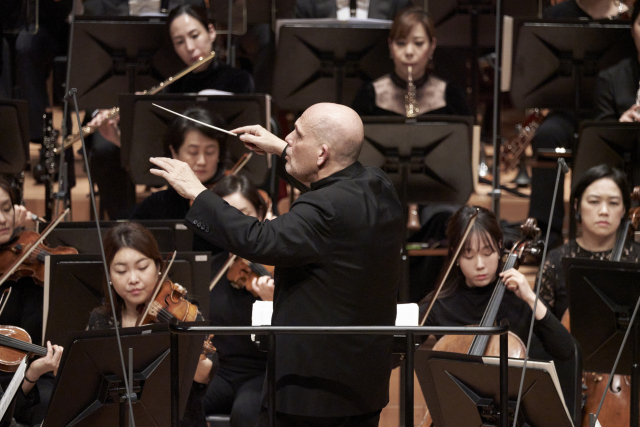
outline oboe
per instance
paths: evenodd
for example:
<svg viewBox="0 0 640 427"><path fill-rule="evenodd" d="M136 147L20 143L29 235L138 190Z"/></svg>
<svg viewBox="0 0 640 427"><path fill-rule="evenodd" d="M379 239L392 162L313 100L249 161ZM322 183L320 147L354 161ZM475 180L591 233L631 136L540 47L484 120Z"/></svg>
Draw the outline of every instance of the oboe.
<svg viewBox="0 0 640 427"><path fill-rule="evenodd" d="M141 93L144 95L154 95L192 71L197 68L206 63L214 58L216 52L212 52L209 56L200 59L196 62L175 75L170 77L166 80L148 90ZM101 121L98 125L92 126L84 126L81 130L83 138L86 137L94 133L102 126L110 120L117 118L119 115L119 107L112 107L105 119ZM80 139L80 131L66 137L62 145L58 146L54 149L55 154L59 154L63 150L67 148Z"/></svg>

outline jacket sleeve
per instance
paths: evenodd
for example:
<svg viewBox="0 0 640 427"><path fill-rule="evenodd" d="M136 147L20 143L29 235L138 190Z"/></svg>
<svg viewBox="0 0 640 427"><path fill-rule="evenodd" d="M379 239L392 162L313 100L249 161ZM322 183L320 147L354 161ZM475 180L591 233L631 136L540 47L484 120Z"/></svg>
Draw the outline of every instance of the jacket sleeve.
<svg viewBox="0 0 640 427"><path fill-rule="evenodd" d="M611 76L604 71L598 74L595 96L596 120L609 121L618 121L620 117L619 111L617 111L613 89L612 85Z"/></svg>
<svg viewBox="0 0 640 427"><path fill-rule="evenodd" d="M307 194L300 196L292 206L289 212L272 220L259 221L258 219L245 215L209 191L203 191L195 200L186 217L187 225L204 239L230 252L248 260L268 265L287 267L316 262L326 253L331 240L330 223L334 217L332 205L319 194Z"/></svg>

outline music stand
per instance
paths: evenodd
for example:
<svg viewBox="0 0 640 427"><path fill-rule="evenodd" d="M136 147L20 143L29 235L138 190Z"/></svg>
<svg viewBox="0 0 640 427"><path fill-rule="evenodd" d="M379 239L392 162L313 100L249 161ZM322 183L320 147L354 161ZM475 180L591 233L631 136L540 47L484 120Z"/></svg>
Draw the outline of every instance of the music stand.
<svg viewBox="0 0 640 427"><path fill-rule="evenodd" d="M27 102L22 100L0 100L0 135L2 135L3 147L0 157L0 173L5 174L17 175L25 170L29 157L29 136L28 113Z"/></svg>
<svg viewBox="0 0 640 427"><path fill-rule="evenodd" d="M472 146L471 139L473 124L473 118L464 116L429 116L410 119L399 117L367 117L363 118L364 128L364 142L359 160L363 165L380 167L390 177L403 203L418 203L439 202L462 205L466 203L473 190L473 180L471 156Z"/></svg>
<svg viewBox="0 0 640 427"><path fill-rule="evenodd" d="M149 170L154 166L149 162L149 157L168 156L163 145L164 136L169 125L177 116L153 106L153 102L180 114L190 107L196 106L220 115L227 122L227 129L248 125L259 124L270 130L271 103L269 95L217 95L213 96L195 95L166 95L124 95L120 97L121 118L120 122L122 143L121 156L123 166L128 169L135 184L154 186L162 186L167 184L164 179L151 174ZM260 186L266 181L268 174L267 156L254 155L243 169L255 185ZM232 136L227 136L227 151L232 161L236 161L248 151L238 139Z"/></svg>
<svg viewBox="0 0 640 427"><path fill-rule="evenodd" d="M575 111L588 110L592 108L597 75L602 70L629 56L629 52L636 52L627 22L611 21L590 22L547 20L514 19L513 28L513 44L515 51L512 61L511 99L516 108L561 108Z"/></svg>
<svg viewBox="0 0 640 427"><path fill-rule="evenodd" d="M79 332L69 337L61 360L48 411L42 426L47 427L71 425L93 427L126 425L127 407L122 368L114 329ZM122 328L120 332L124 354L129 349L133 349L133 360L126 363L129 372L133 371L133 381L129 377L129 383L138 397L132 404L136 426L147 427L170 426L171 414L170 393L170 339L167 323L134 328ZM180 393L179 405L181 418L184 413L204 339L203 335L186 336L180 337L179 363ZM201 325L207 322L196 322L190 325Z"/></svg>
<svg viewBox="0 0 640 427"><path fill-rule="evenodd" d="M378 20L344 21L332 19L277 20L277 49L274 75L273 96L279 108L299 111L319 102L330 102L347 105L351 105L358 89L364 82L371 81L393 70L393 64L389 56L387 40L391 22Z"/></svg>
<svg viewBox="0 0 640 427"><path fill-rule="evenodd" d="M165 18L157 17L128 17L83 17L75 20L71 56L73 62L70 66L70 87L77 88L79 107L84 109L95 108L107 108L118 105L118 94L147 90L184 68L182 62L175 52L167 35Z"/></svg>
<svg viewBox="0 0 640 427"><path fill-rule="evenodd" d="M45 292L43 308L43 333L42 342L50 341L56 343L62 342L66 333L84 330L87 325L91 310L103 303L104 270L101 255L96 254L83 254L79 255L54 255L45 260ZM177 255L168 277L175 283L179 283L188 291L188 295L198 299L200 310L204 318L208 320L209 300L209 285L211 277L211 268L212 258L208 253L196 252L182 252ZM169 254L163 254L164 258Z"/></svg>
<svg viewBox="0 0 640 427"><path fill-rule="evenodd" d="M475 427L483 425L499 425L500 419L499 365L485 364L482 357L445 352L435 352L418 349L415 354L415 371L434 423L437 427ZM574 427L563 401L559 387L555 384L548 371L540 369L535 369L528 365L525 375L523 393L518 419L518 426L557 427ZM514 367L511 360L508 370L509 425L513 425L513 413L515 409L522 371L521 367Z"/></svg>
<svg viewBox="0 0 640 427"><path fill-rule="evenodd" d="M99 240L95 222L62 222L47 236L47 242L50 247L63 246L69 246L75 248L80 253L86 253L97 254L101 252ZM175 250L180 252L193 250L193 231L186 226L183 220L134 220L149 230L157 241L160 252L171 252ZM119 224L119 221L100 221L101 230L107 230Z"/></svg>
<svg viewBox="0 0 640 427"><path fill-rule="evenodd" d="M636 263L628 262L616 262L600 260L563 258L563 267L569 300L571 332L581 345L583 352L584 370L609 374L615 361L632 314L635 304L640 296L640 271ZM635 427L639 423L637 409L639 402L638 387L640 380L640 338L638 334L638 318L630 335L631 343L627 343L622 353L615 374L631 375L631 388L630 425Z"/></svg>

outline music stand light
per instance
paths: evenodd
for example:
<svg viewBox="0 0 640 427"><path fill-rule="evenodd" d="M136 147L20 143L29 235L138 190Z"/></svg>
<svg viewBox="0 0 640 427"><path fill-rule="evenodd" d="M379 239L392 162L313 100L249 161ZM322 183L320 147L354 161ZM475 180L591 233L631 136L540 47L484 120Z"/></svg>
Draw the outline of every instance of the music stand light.
<svg viewBox="0 0 640 427"><path fill-rule="evenodd" d="M65 349L56 378L48 412L42 426L49 427L73 425L79 427L126 426L127 412L123 375L114 329L87 331L76 333L64 344ZM170 427L170 338L166 323L134 328L124 328L120 330L123 350L127 355L127 349L133 349L132 368L134 381L129 380L137 399L132 404L136 427ZM180 395L179 406L181 418L184 412L204 339L203 335L179 337ZM195 322L190 325L201 325L207 322ZM125 366L131 371L128 361Z"/></svg>
<svg viewBox="0 0 640 427"><path fill-rule="evenodd" d="M118 95L122 93L132 93L149 89L184 68L184 65L173 49L167 33L165 18L157 17L83 17L75 20L71 54L72 60L70 78L70 87L78 89L78 106L83 109L96 108L108 108L118 105Z"/></svg>
<svg viewBox="0 0 640 427"><path fill-rule="evenodd" d="M390 177L403 203L419 203L438 202L462 205L466 203L473 189L473 180L471 156L471 140L473 121L471 117L455 116L430 116L413 119L408 119L401 117L367 117L363 118L364 128L364 142L359 160L363 165L379 167Z"/></svg>
<svg viewBox="0 0 640 427"><path fill-rule="evenodd" d="M195 106L220 115L226 121L228 130L247 125L259 124L270 131L270 122L271 108L269 95L142 95L122 95L120 99L121 117L120 123L122 144L121 153L123 166L129 171L134 183L152 186L162 186L167 184L164 179L151 174L149 170L154 166L149 162L149 157L167 156L163 143L167 128L177 116L153 106L153 102L181 114L187 109ZM268 174L267 156L253 155L243 170L255 185L260 186L266 181ZM227 136L227 151L233 163L248 151L240 140L232 136Z"/></svg>
<svg viewBox="0 0 640 427"><path fill-rule="evenodd" d="M393 69L393 64L389 56L387 40L391 22L378 20L344 21L333 19L304 19L302 20L278 20L277 25L277 47L273 91L274 100L280 108L297 111L304 110L314 104L321 102L331 102L350 106L358 89L364 82L375 80Z"/></svg>
<svg viewBox="0 0 640 427"><path fill-rule="evenodd" d="M484 364L482 357L446 352L435 352L418 349L415 354L415 371L434 423L437 427L475 427L485 425L500 425L500 391L499 365ZM534 369L529 365L525 374L523 393L517 425L567 427L574 427L559 392L548 371L539 369ZM508 369L509 426L513 425L513 417L519 388L522 369L510 365Z"/></svg>
<svg viewBox="0 0 640 427"><path fill-rule="evenodd" d="M513 32L515 53L512 60L512 73L511 98L516 108L561 108L578 112L592 109L595 88L598 72L629 56L629 52L635 52L635 47L630 32L628 23L616 21L604 22L587 22L547 20L514 19Z"/></svg>
<svg viewBox="0 0 640 427"><path fill-rule="evenodd" d="M29 158L29 136L28 113L27 102L22 100L0 100L0 135L2 135L2 140L3 148L0 154L0 173L14 175L18 174L24 170Z"/></svg>
<svg viewBox="0 0 640 427"><path fill-rule="evenodd" d="M45 263L45 288L43 336L42 342L50 341L56 343L62 343L69 332L81 331L86 328L92 308L102 305L103 298L104 268L100 254L81 254L79 255L53 255ZM175 283L179 283L188 291L188 295L197 299L204 318L208 320L209 300L209 292L208 287L210 282L212 257L207 253L195 252L182 252L177 255L168 277ZM163 258L170 254L164 253Z"/></svg>

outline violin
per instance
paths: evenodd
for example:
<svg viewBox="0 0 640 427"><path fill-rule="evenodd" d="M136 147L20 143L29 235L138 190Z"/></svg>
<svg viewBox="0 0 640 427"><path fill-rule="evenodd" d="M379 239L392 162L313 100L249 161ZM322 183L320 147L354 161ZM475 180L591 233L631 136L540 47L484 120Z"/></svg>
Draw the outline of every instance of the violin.
<svg viewBox="0 0 640 427"><path fill-rule="evenodd" d="M16 372L21 362L27 354L36 354L42 356L47 356L47 348L33 344L30 336L26 330L15 326L0 326L0 371L7 372Z"/></svg>
<svg viewBox="0 0 640 427"><path fill-rule="evenodd" d="M265 276L273 277L274 267L270 266L264 266L260 264L253 263L234 255L234 260L227 271L227 278L232 286L237 289L245 289L251 293L254 297L259 298L259 295L253 291L252 286L253 280Z"/></svg>
<svg viewBox="0 0 640 427"><path fill-rule="evenodd" d="M76 248L60 246L55 248L48 247L41 242L17 268L13 274L7 279L16 280L22 277L33 277L34 281L40 285L44 285L44 264L46 256L51 255L78 254ZM34 231L22 231L9 243L3 247L0 253L0 274L4 274L8 269L8 267L15 263L17 259L33 246L36 241L40 238L40 234Z"/></svg>

